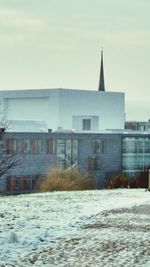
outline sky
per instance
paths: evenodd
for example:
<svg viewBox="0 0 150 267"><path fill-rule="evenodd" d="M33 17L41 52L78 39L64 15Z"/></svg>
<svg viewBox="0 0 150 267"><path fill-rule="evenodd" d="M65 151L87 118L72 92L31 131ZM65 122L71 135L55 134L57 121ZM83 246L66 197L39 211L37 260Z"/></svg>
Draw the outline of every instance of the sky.
<svg viewBox="0 0 150 267"><path fill-rule="evenodd" d="M104 54L104 64L105 86L107 91L125 92L126 120L138 120L147 121L150 117L150 28L150 0L39 0L0 0L0 90L50 88L66 88L92 90L97 90L99 80L100 58L101 48L103 48Z"/></svg>

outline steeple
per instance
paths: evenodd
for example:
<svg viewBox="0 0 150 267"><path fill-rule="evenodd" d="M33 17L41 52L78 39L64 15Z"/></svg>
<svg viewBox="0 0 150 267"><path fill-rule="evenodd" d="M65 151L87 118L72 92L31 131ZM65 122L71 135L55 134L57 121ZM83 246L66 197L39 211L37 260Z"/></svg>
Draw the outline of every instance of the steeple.
<svg viewBox="0 0 150 267"><path fill-rule="evenodd" d="M101 62L100 73L99 84L98 91L105 91L105 87L104 76L103 61L103 49L101 52Z"/></svg>

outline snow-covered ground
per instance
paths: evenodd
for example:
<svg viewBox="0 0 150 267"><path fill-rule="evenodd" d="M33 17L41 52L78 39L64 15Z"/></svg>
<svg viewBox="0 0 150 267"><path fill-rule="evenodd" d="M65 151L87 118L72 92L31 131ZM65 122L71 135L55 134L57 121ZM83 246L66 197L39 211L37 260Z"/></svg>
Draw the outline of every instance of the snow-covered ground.
<svg viewBox="0 0 150 267"><path fill-rule="evenodd" d="M119 190L104 190L77 192L59 192L0 197L0 267L5 266L37 266L41 267L64 266L84 266L107 266L118 267L125 266L127 267L150 266L150 192L147 192L143 189L134 190L128 189L121 189Z"/></svg>

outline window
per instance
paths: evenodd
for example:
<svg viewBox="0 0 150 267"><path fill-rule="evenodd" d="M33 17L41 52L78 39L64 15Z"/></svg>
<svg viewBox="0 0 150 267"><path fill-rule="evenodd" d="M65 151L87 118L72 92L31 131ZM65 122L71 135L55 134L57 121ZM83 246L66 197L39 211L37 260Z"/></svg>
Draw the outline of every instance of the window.
<svg viewBox="0 0 150 267"><path fill-rule="evenodd" d="M21 185L20 181L20 177L16 177L14 178L14 182L13 187L14 185L13 190L15 191L19 191L20 189L20 185Z"/></svg>
<svg viewBox="0 0 150 267"><path fill-rule="evenodd" d="M42 144L41 140L37 139L33 139L32 142L32 154L37 154L41 153L42 149Z"/></svg>
<svg viewBox="0 0 150 267"><path fill-rule="evenodd" d="M98 156L91 156L93 157L88 157L88 170L91 171L89 170L97 171L95 170L100 170L100 166L101 168L100 163L100 157Z"/></svg>
<svg viewBox="0 0 150 267"><path fill-rule="evenodd" d="M126 174L126 175L133 176L142 170L144 170L146 166L149 166L150 164L150 138L146 137L123 137L122 142L122 172Z"/></svg>
<svg viewBox="0 0 150 267"><path fill-rule="evenodd" d="M66 163L66 141L64 140L59 139L58 141L57 139L57 162L61 167L65 167Z"/></svg>
<svg viewBox="0 0 150 267"><path fill-rule="evenodd" d="M23 152L28 154L31 153L31 147L30 140L28 139L24 139L23 142Z"/></svg>
<svg viewBox="0 0 150 267"><path fill-rule="evenodd" d="M58 163L61 167L65 167L67 168L73 165L78 163L78 140L64 139L62 139L57 140L57 147L56 151L57 157L57 165Z"/></svg>
<svg viewBox="0 0 150 267"><path fill-rule="evenodd" d="M104 152L104 140L94 140L93 143L93 154L103 154Z"/></svg>
<svg viewBox="0 0 150 267"><path fill-rule="evenodd" d="M71 151L72 147L71 144L71 140L66 140L66 167L69 167L71 164L72 159L71 155Z"/></svg>
<svg viewBox="0 0 150 267"><path fill-rule="evenodd" d="M85 130L90 131L91 129L91 119L83 119L82 122L82 129Z"/></svg>
<svg viewBox="0 0 150 267"><path fill-rule="evenodd" d="M27 175L29 176L11 176L7 177L7 191L11 192L16 191L20 192L23 191L30 192L32 190L36 190L34 189L38 188L38 180L40 176L38 175L33 176Z"/></svg>
<svg viewBox="0 0 150 267"><path fill-rule="evenodd" d="M72 163L74 164L78 162L78 140L73 140L72 143Z"/></svg>
<svg viewBox="0 0 150 267"><path fill-rule="evenodd" d="M93 169L96 170L100 170L100 157L99 156L95 156L93 159Z"/></svg>
<svg viewBox="0 0 150 267"><path fill-rule="evenodd" d="M7 140L7 153L9 154L13 154L14 152L13 141L14 140L11 139Z"/></svg>
<svg viewBox="0 0 150 267"><path fill-rule="evenodd" d="M47 154L55 154L55 141L53 139L49 139L47 140L46 141L46 146Z"/></svg>
<svg viewBox="0 0 150 267"><path fill-rule="evenodd" d="M27 139L23 139L17 138L19 139L8 139L7 142L7 153L10 154L18 153L23 154L49 154L53 155L56 154L56 141L53 139L39 139L33 138ZM60 140L60 151L63 155L64 152L65 144L63 144L63 140Z"/></svg>

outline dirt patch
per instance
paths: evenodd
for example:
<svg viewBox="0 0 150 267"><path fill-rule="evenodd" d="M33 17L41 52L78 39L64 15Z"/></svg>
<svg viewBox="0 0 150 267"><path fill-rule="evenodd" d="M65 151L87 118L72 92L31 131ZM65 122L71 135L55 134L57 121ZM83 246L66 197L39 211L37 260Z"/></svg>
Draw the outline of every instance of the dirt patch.
<svg viewBox="0 0 150 267"><path fill-rule="evenodd" d="M147 205L133 206L132 208L128 208L116 209L110 210L103 213L104 216L109 215L111 213L115 214L122 213L127 213L138 214L143 215L141 214L150 215L150 206L148 203Z"/></svg>
<svg viewBox="0 0 150 267"><path fill-rule="evenodd" d="M48 245L50 247L33 252L22 259L20 259L21 264L20 265L16 263L16 266L26 267L27 266L45 266L52 267L56 266L63 267L111 267L140 267L150 259L150 205L140 205L142 206L137 206L130 209L117 209L104 212L92 218L92 222L85 225L77 235L69 239L58 239L55 243Z"/></svg>

